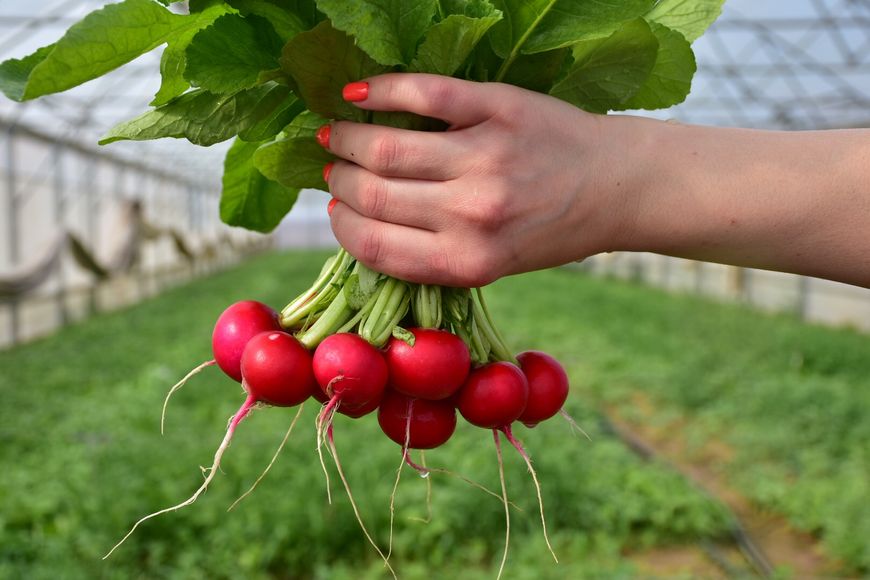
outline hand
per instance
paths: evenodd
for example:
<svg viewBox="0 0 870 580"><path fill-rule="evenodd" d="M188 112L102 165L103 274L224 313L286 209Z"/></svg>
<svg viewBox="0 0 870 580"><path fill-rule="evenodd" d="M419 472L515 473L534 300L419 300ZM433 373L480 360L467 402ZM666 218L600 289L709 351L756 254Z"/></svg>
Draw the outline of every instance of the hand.
<svg viewBox="0 0 870 580"><path fill-rule="evenodd" d="M368 79L357 106L376 111L408 111L447 122L448 132L421 132L344 121L332 123L327 148L339 157L327 176L331 194L339 201L331 212L332 227L340 244L368 267L409 281L468 287L482 286L502 276L566 263L602 251L620 225L619 207L626 205L619 196L605 195L598 182L609 174L608 149L601 141L600 116L590 115L554 98L508 85L472 82L425 74L388 74Z"/></svg>

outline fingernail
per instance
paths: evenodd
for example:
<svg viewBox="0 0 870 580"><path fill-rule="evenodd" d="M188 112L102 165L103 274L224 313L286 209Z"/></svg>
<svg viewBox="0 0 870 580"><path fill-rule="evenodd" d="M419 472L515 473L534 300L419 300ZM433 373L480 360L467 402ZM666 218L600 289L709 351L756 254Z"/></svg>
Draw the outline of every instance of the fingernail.
<svg viewBox="0 0 870 580"><path fill-rule="evenodd" d="M320 127L317 131L315 137L318 144L324 148L328 149L330 140L331 130L331 124L327 124Z"/></svg>
<svg viewBox="0 0 870 580"><path fill-rule="evenodd" d="M343 99L350 102L356 102L363 101L367 98L369 86L368 82L362 81L352 82L344 86L342 93Z"/></svg>
<svg viewBox="0 0 870 580"><path fill-rule="evenodd" d="M338 202L337 198L332 198L329 203L327 207L327 211L328 215L331 215L333 211L335 206Z"/></svg>
<svg viewBox="0 0 870 580"><path fill-rule="evenodd" d="M328 162L323 168L323 180L327 182L329 181L329 177L331 173L331 171L334 165L334 162Z"/></svg>

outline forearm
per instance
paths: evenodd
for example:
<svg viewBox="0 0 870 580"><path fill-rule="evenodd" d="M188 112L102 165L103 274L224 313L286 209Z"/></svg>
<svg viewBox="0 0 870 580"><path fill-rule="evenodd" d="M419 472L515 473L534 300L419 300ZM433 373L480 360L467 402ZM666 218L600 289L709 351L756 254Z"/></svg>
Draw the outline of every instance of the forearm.
<svg viewBox="0 0 870 580"><path fill-rule="evenodd" d="M817 276L870 287L870 130L788 132L700 127L628 117L605 119L617 140L626 146L621 165L624 172L608 172L601 177L611 181L606 187L617 189L626 188L626 215L613 249L649 251L668 255Z"/></svg>

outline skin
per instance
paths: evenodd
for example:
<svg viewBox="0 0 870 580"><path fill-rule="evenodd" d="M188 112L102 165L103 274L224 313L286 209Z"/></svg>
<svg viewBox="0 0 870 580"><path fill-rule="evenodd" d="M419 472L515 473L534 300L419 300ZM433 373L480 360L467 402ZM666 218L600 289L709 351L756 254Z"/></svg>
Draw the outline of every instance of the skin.
<svg viewBox="0 0 870 580"><path fill-rule="evenodd" d="M694 126L622 115L604 116L586 113L553 97L498 83L478 83L424 74L389 74L370 78L367 98L354 104L366 109L407 111L447 121L451 129L442 133L427 133L341 121L333 124L328 148L339 157L329 176L330 193L338 200L330 217L338 242L369 267L414 282L471 287L481 286L507 275L560 265L608 250L644 251L735 265L791 272L870 287L870 129L795 132L765 131Z"/></svg>

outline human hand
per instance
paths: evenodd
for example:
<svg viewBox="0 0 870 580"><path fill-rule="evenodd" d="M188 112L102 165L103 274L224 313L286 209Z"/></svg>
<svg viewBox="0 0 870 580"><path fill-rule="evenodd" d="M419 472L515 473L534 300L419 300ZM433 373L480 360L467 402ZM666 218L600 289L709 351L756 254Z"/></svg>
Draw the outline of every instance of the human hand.
<svg viewBox="0 0 870 580"><path fill-rule="evenodd" d="M625 200L600 186L605 179L611 181L613 165L606 162L613 149L601 135L600 124L603 117L589 114L555 98L504 84L471 82L433 75L403 73L382 75L352 86L358 93L345 96L362 108L379 111L407 111L443 120L450 126L447 132L423 132L342 121L332 123L322 143L340 159L329 168L327 179L332 196L339 202L331 205L331 224L338 241L355 257L373 269L414 282L470 287L482 286L502 276L563 264L602 251L619 228Z"/></svg>

